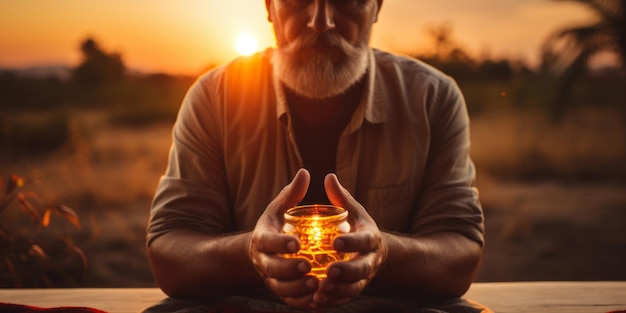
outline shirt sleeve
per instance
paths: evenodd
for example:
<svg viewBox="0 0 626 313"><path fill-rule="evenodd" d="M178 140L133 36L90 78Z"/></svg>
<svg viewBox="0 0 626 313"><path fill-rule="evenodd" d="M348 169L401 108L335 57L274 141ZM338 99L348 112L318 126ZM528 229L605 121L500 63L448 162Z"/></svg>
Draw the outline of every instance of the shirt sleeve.
<svg viewBox="0 0 626 313"><path fill-rule="evenodd" d="M450 231L459 233L477 242L482 246L484 242L484 223L483 212L478 197L478 190L474 187L475 175L475 168L470 156L470 145L469 118L466 107L465 101L460 90L454 81L450 79L444 81L438 86L434 100L430 109L431 142L418 205L418 210L412 224L412 232L421 235Z"/></svg>
<svg viewBox="0 0 626 313"><path fill-rule="evenodd" d="M181 106L173 131L168 165L164 175L160 179L153 200L147 232L147 244L149 245L158 237L168 232L178 229L189 229L210 234L219 234L227 231L232 223L228 209L229 203L228 189L225 174L220 135L221 129L215 111L213 98L217 98L211 90L217 83L216 78L210 75L197 80L188 91Z"/></svg>

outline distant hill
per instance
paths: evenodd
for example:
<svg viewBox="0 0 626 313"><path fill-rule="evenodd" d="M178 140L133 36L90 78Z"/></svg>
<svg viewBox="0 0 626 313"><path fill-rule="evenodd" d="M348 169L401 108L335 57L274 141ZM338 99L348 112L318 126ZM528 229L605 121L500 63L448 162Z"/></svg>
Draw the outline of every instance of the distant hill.
<svg viewBox="0 0 626 313"><path fill-rule="evenodd" d="M60 64L61 65L46 65L32 66L20 68L4 68L0 67L0 75L7 73L13 73L20 78L37 78L39 79L49 77L55 77L64 80L71 78L72 66ZM171 75L167 73L153 73L131 68L126 68L125 70L127 75L140 77L144 76L161 75ZM173 75L171 76L187 78L188 75Z"/></svg>
<svg viewBox="0 0 626 313"><path fill-rule="evenodd" d="M0 68L0 74L9 73L14 73L17 77L24 78L37 78L56 77L62 79L69 79L71 76L71 72L72 68L67 65L42 65L40 66L33 66L21 68Z"/></svg>

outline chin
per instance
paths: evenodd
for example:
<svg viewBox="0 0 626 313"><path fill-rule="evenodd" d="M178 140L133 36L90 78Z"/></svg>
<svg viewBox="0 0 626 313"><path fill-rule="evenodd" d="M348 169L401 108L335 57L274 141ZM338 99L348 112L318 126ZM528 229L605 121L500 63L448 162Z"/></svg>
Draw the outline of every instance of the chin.
<svg viewBox="0 0 626 313"><path fill-rule="evenodd" d="M335 53L328 53L329 48L317 49L306 49L315 54L304 53L308 57L302 58L304 54L286 52L277 50L272 57L274 72L287 87L296 93L311 99L327 99L342 94L362 78L367 71L368 59L368 47L357 48L351 53L341 52L340 57ZM339 51L339 48L329 49Z"/></svg>

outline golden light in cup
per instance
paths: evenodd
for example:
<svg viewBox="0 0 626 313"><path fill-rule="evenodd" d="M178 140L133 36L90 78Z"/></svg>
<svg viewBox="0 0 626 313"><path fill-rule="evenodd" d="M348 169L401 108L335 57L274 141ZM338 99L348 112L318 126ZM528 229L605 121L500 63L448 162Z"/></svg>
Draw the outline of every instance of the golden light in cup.
<svg viewBox="0 0 626 313"><path fill-rule="evenodd" d="M307 205L292 208L286 211L284 215L284 222L282 232L293 235L299 238L301 244L300 249L297 253L283 255L289 258L304 258L308 259L312 267L311 273L319 278L326 277L326 270L328 265L333 262L347 260L351 258L354 253L340 253L334 250L332 244L334 238L342 234L350 232L350 225L347 220L348 212L343 208L330 205Z"/></svg>

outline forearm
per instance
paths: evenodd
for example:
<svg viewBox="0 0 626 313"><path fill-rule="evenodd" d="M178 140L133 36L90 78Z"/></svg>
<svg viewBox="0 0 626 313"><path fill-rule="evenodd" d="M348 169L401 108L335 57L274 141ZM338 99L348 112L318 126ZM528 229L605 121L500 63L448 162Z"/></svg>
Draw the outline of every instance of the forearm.
<svg viewBox="0 0 626 313"><path fill-rule="evenodd" d="M388 248L387 258L371 285L379 292L388 292L392 295L411 298L422 297L458 297L465 293L469 287L474 277L482 256L482 249L479 244L459 234L453 233L439 233L422 237L405 236L386 233L382 234Z"/></svg>
<svg viewBox="0 0 626 313"><path fill-rule="evenodd" d="M181 230L165 234L152 242L148 249L154 275L158 285L167 294L174 297L187 298L207 298L231 294L235 291L242 293L250 292L254 289L262 287L263 283L251 264L247 251L250 233L245 233L216 237L192 231Z"/></svg>

